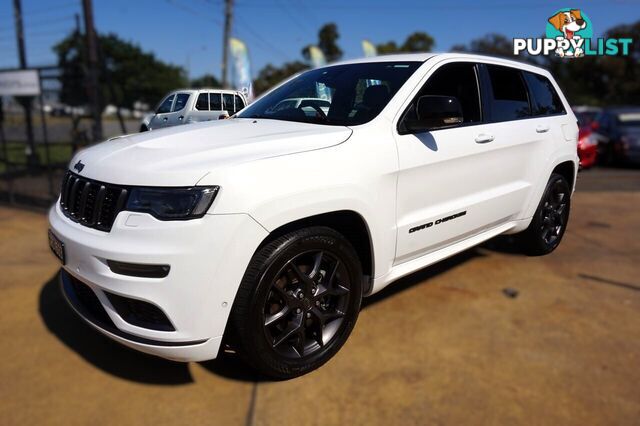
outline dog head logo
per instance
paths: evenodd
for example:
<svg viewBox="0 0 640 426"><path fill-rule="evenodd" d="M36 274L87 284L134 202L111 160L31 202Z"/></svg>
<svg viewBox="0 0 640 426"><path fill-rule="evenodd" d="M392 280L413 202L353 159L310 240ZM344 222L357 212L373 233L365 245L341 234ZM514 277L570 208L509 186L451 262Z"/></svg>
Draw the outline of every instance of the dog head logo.
<svg viewBox="0 0 640 426"><path fill-rule="evenodd" d="M546 37L555 39L559 42L559 46L554 52L561 57L580 57L584 55L583 39L590 38L592 34L591 23L588 17L578 9L563 9L548 18Z"/></svg>

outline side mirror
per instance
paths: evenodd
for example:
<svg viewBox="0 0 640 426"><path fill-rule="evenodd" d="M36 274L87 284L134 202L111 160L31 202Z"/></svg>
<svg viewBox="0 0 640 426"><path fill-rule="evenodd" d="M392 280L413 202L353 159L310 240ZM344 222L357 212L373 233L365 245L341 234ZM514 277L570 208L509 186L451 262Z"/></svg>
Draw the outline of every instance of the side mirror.
<svg viewBox="0 0 640 426"><path fill-rule="evenodd" d="M449 96L424 95L419 98L415 107L415 117L410 118L406 117L404 121L404 127L410 133L416 133L453 126L463 122L463 111L457 98Z"/></svg>

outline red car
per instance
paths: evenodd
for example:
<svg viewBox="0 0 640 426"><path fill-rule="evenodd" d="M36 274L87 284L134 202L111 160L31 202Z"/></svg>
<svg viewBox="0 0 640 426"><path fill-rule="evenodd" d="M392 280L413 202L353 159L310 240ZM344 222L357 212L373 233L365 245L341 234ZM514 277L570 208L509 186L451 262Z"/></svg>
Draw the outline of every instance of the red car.
<svg viewBox="0 0 640 426"><path fill-rule="evenodd" d="M592 125L597 124L594 120L597 111L588 110L584 111L579 110L574 112L578 120L579 129L578 144L578 154L580 161L580 167L584 169L592 167L597 163L598 149L598 144L596 139L592 135Z"/></svg>

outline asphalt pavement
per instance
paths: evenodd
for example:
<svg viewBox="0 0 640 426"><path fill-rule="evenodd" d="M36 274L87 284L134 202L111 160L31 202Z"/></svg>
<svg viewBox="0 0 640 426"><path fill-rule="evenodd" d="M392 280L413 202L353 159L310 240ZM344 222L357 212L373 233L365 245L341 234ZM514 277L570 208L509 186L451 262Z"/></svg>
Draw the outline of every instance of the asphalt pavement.
<svg viewBox="0 0 640 426"><path fill-rule="evenodd" d="M15 425L40 424L86 425L137 424L293 425L374 424L599 424L634 425L640 418L640 190L640 170L595 170L581 173L572 208L569 227L560 248L547 257L527 257L515 252L508 238L498 238L403 279L366 300L354 332L339 354L321 369L300 378L276 383L255 375L231 354L211 362L182 364L147 356L117 345L90 329L66 307L55 280L59 265L47 247L45 214L0 206L0 424Z"/></svg>

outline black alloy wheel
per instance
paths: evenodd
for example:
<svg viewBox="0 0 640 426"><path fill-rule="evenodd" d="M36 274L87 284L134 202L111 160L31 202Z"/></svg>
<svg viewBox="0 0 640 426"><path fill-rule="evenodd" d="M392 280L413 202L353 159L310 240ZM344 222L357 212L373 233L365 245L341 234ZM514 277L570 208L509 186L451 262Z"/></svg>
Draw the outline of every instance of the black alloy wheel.
<svg viewBox="0 0 640 426"><path fill-rule="evenodd" d="M563 236L568 224L570 210L571 192L570 186L566 179L561 175L554 173L550 178L537 209L529 226L525 231L518 235L520 243L527 254L536 256L550 253L557 248Z"/></svg>
<svg viewBox="0 0 640 426"><path fill-rule="evenodd" d="M320 349L333 338L343 322L348 305L351 284L344 264L333 254L320 250L300 253L284 265L271 283L271 287L265 302L264 311L264 331L266 337L276 351L286 358L301 358Z"/></svg>
<svg viewBox="0 0 640 426"><path fill-rule="evenodd" d="M345 237L331 228L317 226L295 230L275 238L257 250L249 264L236 296L229 321L229 339L241 357L258 371L272 378L285 379L299 376L319 367L330 359L345 343L357 319L361 303L363 287L363 275L359 258L353 247Z"/></svg>

